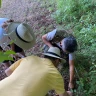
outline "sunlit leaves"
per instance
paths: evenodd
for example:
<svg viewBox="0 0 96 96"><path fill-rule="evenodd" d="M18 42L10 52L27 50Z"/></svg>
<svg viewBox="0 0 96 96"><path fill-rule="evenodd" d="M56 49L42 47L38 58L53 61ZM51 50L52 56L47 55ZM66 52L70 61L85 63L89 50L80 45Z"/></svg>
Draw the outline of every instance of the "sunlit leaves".
<svg viewBox="0 0 96 96"><path fill-rule="evenodd" d="M11 54L15 54L15 52L11 50L9 50L5 52L0 52L0 62L3 62L5 60L13 60L13 58L9 55Z"/></svg>

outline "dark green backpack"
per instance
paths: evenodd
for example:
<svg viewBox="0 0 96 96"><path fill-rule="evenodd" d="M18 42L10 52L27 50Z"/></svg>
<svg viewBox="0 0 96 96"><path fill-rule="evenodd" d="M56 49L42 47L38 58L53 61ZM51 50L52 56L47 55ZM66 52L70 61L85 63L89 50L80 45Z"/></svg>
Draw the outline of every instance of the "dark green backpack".
<svg viewBox="0 0 96 96"><path fill-rule="evenodd" d="M70 35L67 31L63 30L58 30L57 28L56 33L53 39L50 41L52 44L60 42L61 40L71 35L71 33Z"/></svg>

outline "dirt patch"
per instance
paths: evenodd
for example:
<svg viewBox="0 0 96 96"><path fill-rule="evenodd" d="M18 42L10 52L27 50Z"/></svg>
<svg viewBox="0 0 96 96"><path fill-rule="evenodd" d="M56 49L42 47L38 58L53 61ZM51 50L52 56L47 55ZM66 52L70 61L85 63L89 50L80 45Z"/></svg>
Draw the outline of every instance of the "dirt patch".
<svg viewBox="0 0 96 96"><path fill-rule="evenodd" d="M28 24L33 28L33 32L35 33L36 37L36 45L25 53L28 55L30 54L27 52L31 51L30 55L31 53L35 53L35 54L39 51L41 51L42 43L41 36L47 32L51 31L52 30L56 27L55 21L51 18L51 13L53 12L48 9L50 5L51 7L52 5L51 6L49 2L49 4L46 2L42 0L9 0L11 1L7 0L2 0L2 7L0 9L0 17L10 18L16 20L14 21L25 22Z"/></svg>
<svg viewBox="0 0 96 96"><path fill-rule="evenodd" d="M26 51L26 55L30 55L35 54L41 55L41 54L43 43L41 39L41 36L46 33L53 30L57 26L55 21L51 18L51 13L54 11L51 9L53 5L53 9L54 8L54 4L50 3L51 1L50 2L47 0L48 1L43 0L45 1L41 0L9 0L11 1L7 0L2 0L2 7L0 9L0 17L9 18L16 20L14 21L24 22L30 25L33 29L33 31L36 36L36 43L34 47ZM64 83L67 84L67 85L65 85L67 89L68 84L69 83L67 82ZM2 72L0 73L0 74L4 73L4 70L2 71L2 68L1 70ZM3 80L4 76L6 77L5 73L2 78ZM62 76L65 77L67 76Z"/></svg>

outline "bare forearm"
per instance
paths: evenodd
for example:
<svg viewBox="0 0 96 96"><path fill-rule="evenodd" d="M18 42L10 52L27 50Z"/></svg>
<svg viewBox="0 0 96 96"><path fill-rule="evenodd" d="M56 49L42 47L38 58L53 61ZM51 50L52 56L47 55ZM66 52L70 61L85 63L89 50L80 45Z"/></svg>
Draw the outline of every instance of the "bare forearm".
<svg viewBox="0 0 96 96"><path fill-rule="evenodd" d="M50 42L44 41L44 43L50 47L52 47L52 44Z"/></svg>
<svg viewBox="0 0 96 96"><path fill-rule="evenodd" d="M70 82L73 83L74 75L74 67L73 65L70 69Z"/></svg>
<svg viewBox="0 0 96 96"><path fill-rule="evenodd" d="M70 91L66 91L62 94L59 94L59 96L72 96L72 93Z"/></svg>
<svg viewBox="0 0 96 96"><path fill-rule="evenodd" d="M5 70L6 75L9 76L14 72L8 68L8 69Z"/></svg>
<svg viewBox="0 0 96 96"><path fill-rule="evenodd" d="M70 82L73 83L74 75L74 61L72 59L69 63L70 67L69 69L70 75Z"/></svg>
<svg viewBox="0 0 96 96"><path fill-rule="evenodd" d="M44 43L50 47L53 45L45 38L47 38L47 34L46 34L42 36L42 39Z"/></svg>

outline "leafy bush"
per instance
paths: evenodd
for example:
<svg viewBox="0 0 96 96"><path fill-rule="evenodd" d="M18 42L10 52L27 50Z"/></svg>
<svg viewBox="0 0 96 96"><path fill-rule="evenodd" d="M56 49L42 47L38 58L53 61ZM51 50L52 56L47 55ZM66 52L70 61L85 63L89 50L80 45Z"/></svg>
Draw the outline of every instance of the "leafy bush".
<svg viewBox="0 0 96 96"><path fill-rule="evenodd" d="M94 96L94 94L96 94L96 61L96 23L95 25L96 19L96 10L95 12L96 6L96 1L94 0L56 0L57 2L57 11L52 15L53 17L57 22L57 23L65 25L65 29L66 28L73 30L73 33L76 38L77 38L78 46L78 51L76 57L76 68L78 73L80 77L79 76L79 81L77 81L78 87L76 90L77 90L77 92L76 96Z"/></svg>
<svg viewBox="0 0 96 96"><path fill-rule="evenodd" d="M93 65L90 69L90 74L89 72L90 78L90 83L89 81L90 87L89 92L88 93L92 95L90 96L95 96L96 94L96 64L93 63Z"/></svg>
<svg viewBox="0 0 96 96"><path fill-rule="evenodd" d="M54 18L56 19L58 23L62 22L66 23L65 22L69 23L67 22L74 22L80 20L80 18L84 15L88 15L90 11L91 12L94 14L96 6L96 1L94 0L56 0L57 2L57 10L54 14Z"/></svg>

